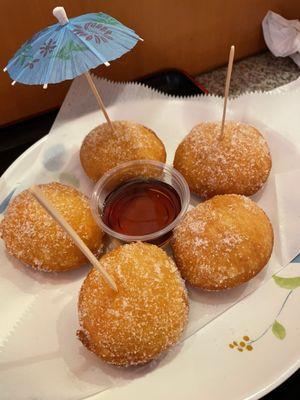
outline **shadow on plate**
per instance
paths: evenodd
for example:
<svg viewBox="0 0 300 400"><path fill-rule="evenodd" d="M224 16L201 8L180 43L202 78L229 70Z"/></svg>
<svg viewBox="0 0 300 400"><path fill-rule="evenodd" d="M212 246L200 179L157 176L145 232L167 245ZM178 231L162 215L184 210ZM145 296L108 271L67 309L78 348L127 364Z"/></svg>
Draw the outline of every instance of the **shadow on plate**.
<svg viewBox="0 0 300 400"><path fill-rule="evenodd" d="M266 276L267 270L266 266L261 272L248 282L234 288L220 291L205 291L194 287L188 284L187 285L189 297L192 300L204 304L211 305L218 304L231 305L242 298L249 293L249 289L251 284L251 292L257 288L264 280Z"/></svg>
<svg viewBox="0 0 300 400"><path fill-rule="evenodd" d="M5 263L1 269L1 278L9 281L25 293L36 293L47 286L47 289L56 289L60 285L64 286L83 279L87 274L91 267L88 264L73 270L62 272L47 272L35 270L19 261L14 257L6 253L8 262ZM36 285L37 282L40 285Z"/></svg>
<svg viewBox="0 0 300 400"><path fill-rule="evenodd" d="M163 365L172 361L173 359L181 349L182 345L178 345L172 348L172 350L164 353L157 359L151 362L141 366L125 367L119 367L107 364L90 351L85 348L76 336L76 331L79 326L77 315L77 298L73 298L65 307L58 318L57 327L58 344L60 353L71 374L76 376L78 380L83 381L92 385L105 384L109 383L114 386L121 386L126 384L135 379L142 377Z"/></svg>

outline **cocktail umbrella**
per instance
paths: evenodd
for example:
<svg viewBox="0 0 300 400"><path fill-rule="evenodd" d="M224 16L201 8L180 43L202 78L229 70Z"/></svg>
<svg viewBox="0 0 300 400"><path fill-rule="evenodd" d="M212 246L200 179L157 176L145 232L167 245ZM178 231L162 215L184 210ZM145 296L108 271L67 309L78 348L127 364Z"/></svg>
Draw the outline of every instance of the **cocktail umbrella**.
<svg viewBox="0 0 300 400"><path fill-rule="evenodd" d="M102 110L107 121L113 130L112 125L100 95L90 75L89 70L102 64L109 66L109 62L118 58L133 48L138 40L142 40L133 30L125 26L109 15L102 13L91 13L68 19L64 7L55 7L53 13L59 22L44 29L36 34L22 45L4 69L13 80L12 85L18 82L26 84L33 84L42 85L46 89L48 84L52 84L71 79L82 74L85 75Z"/></svg>
<svg viewBox="0 0 300 400"><path fill-rule="evenodd" d="M109 62L120 57L134 47L138 40L142 40L135 32L108 15L101 13L92 13L69 19L63 7L56 7L52 12L59 22L37 33L20 48L4 69L13 80L12 85L18 82L26 84L38 84L47 89L47 85L71 79L81 74L85 75L104 115L113 130L113 126L105 109L103 102L88 70L103 64L109 66ZM33 186L30 190L37 200L68 234L90 261L98 270L112 289L117 290L114 280L108 274L81 239L50 201L42 193L37 186Z"/></svg>

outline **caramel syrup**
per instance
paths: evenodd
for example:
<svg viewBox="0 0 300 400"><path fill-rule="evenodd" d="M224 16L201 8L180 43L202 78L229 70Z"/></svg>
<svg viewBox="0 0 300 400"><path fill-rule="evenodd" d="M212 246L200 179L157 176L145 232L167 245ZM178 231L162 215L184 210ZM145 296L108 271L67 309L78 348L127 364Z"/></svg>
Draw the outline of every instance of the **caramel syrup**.
<svg viewBox="0 0 300 400"><path fill-rule="evenodd" d="M127 235L136 236L140 236L156 232L162 229L171 223L177 216L181 209L181 201L179 196L175 189L167 183L153 179L147 180L133 180L121 185L111 192L105 200L102 217L105 224L115 231ZM171 232L161 238L156 239L151 243L160 244L166 241L171 234Z"/></svg>

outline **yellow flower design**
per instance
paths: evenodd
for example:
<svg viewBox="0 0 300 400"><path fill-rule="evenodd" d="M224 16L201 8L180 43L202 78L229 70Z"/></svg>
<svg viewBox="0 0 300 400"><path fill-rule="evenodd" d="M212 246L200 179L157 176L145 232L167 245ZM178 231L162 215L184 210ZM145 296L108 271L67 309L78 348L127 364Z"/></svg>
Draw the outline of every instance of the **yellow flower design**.
<svg viewBox="0 0 300 400"><path fill-rule="evenodd" d="M243 352L244 350L251 351L253 350L252 342L249 337L250 336L244 335L241 341L237 342L238 341L234 341L229 344L229 348L232 349L234 349L240 352Z"/></svg>

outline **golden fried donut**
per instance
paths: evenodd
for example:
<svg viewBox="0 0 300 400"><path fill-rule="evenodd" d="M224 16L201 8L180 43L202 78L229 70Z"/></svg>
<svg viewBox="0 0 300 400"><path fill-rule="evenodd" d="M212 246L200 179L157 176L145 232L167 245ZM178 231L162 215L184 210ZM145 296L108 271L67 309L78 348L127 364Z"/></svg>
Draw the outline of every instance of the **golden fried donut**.
<svg viewBox="0 0 300 400"><path fill-rule="evenodd" d="M0 234L5 243L8 252L24 263L31 266L35 269L46 271L63 271L79 267L87 262L86 258L56 221L48 214L29 191L25 190L13 199L9 205L0 226ZM93 218L87 198L83 194L71 187L54 182L48 184L38 185L44 194L57 209L93 252L97 252L101 246L102 238L102 233Z"/></svg>
<svg viewBox="0 0 300 400"><path fill-rule="evenodd" d="M271 167L271 158L267 142L257 129L247 124L236 122L225 122L224 135L220 140L220 123L205 122L195 126L192 130L179 145L176 151L174 161L174 167L183 174L187 181L192 192L204 198L208 198L218 194L240 194L248 196L257 192L267 180Z"/></svg>
<svg viewBox="0 0 300 400"><path fill-rule="evenodd" d="M108 124L104 123L94 129L85 137L80 150L80 158L83 169L89 178L94 181L99 180L104 173L122 163L128 161L143 159L154 160L162 162L166 162L166 152L163 144L153 131L139 124L127 121L114 121L113 124L116 132L112 132Z"/></svg>
<svg viewBox="0 0 300 400"><path fill-rule="evenodd" d="M174 262L164 251L157 246L145 243L138 242L121 246L101 257L101 264L114 279L118 288L118 292L114 292L103 279L99 272L94 268L87 276L81 288L78 305L79 319L81 328L77 333L78 337L86 347L107 362L115 365L124 366L143 364L151 360L178 341L187 322L188 310L188 300L184 283Z"/></svg>
<svg viewBox="0 0 300 400"><path fill-rule="evenodd" d="M271 255L273 246L273 232L271 223L262 209L255 203L247 197L238 195L220 195L201 203L188 213L175 230L171 243L176 263L183 277L191 284L205 290L220 290L234 287L249 280L261 271L268 261Z"/></svg>

